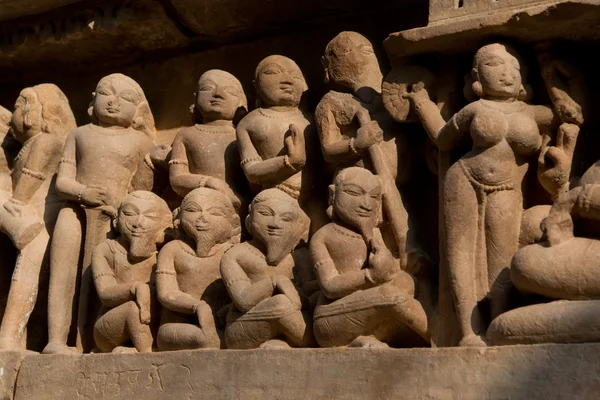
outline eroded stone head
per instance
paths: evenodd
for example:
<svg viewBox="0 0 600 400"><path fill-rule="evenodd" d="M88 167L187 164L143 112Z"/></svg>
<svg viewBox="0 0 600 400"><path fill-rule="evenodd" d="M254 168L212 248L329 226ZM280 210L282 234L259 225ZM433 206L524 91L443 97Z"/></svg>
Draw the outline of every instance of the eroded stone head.
<svg viewBox="0 0 600 400"><path fill-rule="evenodd" d="M259 105L266 107L276 106L297 107L300 103L303 94L308 88L304 77L301 70L295 62L289 58L279 55L271 55L262 60L257 67L255 71L255 84L258 93Z"/></svg>
<svg viewBox="0 0 600 400"><path fill-rule="evenodd" d="M197 91L196 95L195 112L201 116L204 123L216 120L222 120L233 121L237 113L247 111L247 100L241 84L237 78L228 72L214 69L206 72L199 78Z"/></svg>
<svg viewBox="0 0 600 400"><path fill-rule="evenodd" d="M474 57L472 73L473 83L473 92L480 98L503 99L516 99L520 97L525 97L525 90L521 73L521 62L515 49L508 45L500 43L493 43L482 47L477 51Z"/></svg>
<svg viewBox="0 0 600 400"><path fill-rule="evenodd" d="M196 244L197 256L206 257L216 245L226 243L234 244L239 242L241 232L240 219L228 197L219 191L207 188L198 188L187 194L183 200L180 208L179 223L180 227Z"/></svg>
<svg viewBox="0 0 600 400"><path fill-rule="evenodd" d="M157 195L148 191L134 191L126 196L120 205L116 223L117 230L120 234L122 243L128 246L130 255L136 258L147 258L155 252L158 244L164 242L164 234L166 229L172 226L172 215L165 201Z"/></svg>
<svg viewBox="0 0 600 400"><path fill-rule="evenodd" d="M352 167L341 170L334 180L334 184L330 186L330 202L332 209L330 210L332 219L338 219L345 224L356 229L365 237L370 237L372 231L378 224L380 217L381 210L382 188L378 177L374 175L367 169L358 167Z"/></svg>
<svg viewBox="0 0 600 400"><path fill-rule="evenodd" d="M94 98L90 106L89 111L93 122L105 126L118 126L126 128L131 127L144 133L154 139L156 134L154 119L144 93L139 84L129 77L119 73L115 73L102 78L97 85L96 90L93 94Z"/></svg>
<svg viewBox="0 0 600 400"><path fill-rule="evenodd" d="M76 127L76 122L67 98L61 90L55 84L42 84L32 87L23 89L15 103L15 109L12 115L11 124L13 129L12 131L16 140L22 143L35 136L40 133L49 133L57 136L61 138L65 138L71 130Z"/></svg>
<svg viewBox="0 0 600 400"><path fill-rule="evenodd" d="M364 87L376 88L380 89L383 78L378 61L371 43L367 38L357 32L345 31L335 36L326 46L325 53L322 59L323 66L325 69L325 78L326 82L331 82L339 86L345 87L356 91Z"/></svg>
<svg viewBox="0 0 600 400"><path fill-rule="evenodd" d="M254 238L266 247L266 260L269 265L276 265L297 246L301 239L306 235L310 222L308 217L300 207L297 201L282 191L274 188L262 191L255 197L251 204L245 226Z"/></svg>

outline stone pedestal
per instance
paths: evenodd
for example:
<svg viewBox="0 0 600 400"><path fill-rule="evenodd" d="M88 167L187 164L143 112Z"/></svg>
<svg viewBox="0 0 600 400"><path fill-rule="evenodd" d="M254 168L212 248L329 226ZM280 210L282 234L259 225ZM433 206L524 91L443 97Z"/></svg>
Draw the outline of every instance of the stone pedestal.
<svg viewBox="0 0 600 400"><path fill-rule="evenodd" d="M25 353L10 351L0 351L0 400L11 400L13 397L18 371Z"/></svg>
<svg viewBox="0 0 600 400"><path fill-rule="evenodd" d="M498 399L524 400L543 399L597 399L600 392L600 344L542 345L481 348L459 348L380 350L346 349L252 350L245 351L215 350L171 352L137 355L29 356L24 359L17 382L16 399L143 399L147 400L171 398L178 399L372 399L459 399L463 400Z"/></svg>

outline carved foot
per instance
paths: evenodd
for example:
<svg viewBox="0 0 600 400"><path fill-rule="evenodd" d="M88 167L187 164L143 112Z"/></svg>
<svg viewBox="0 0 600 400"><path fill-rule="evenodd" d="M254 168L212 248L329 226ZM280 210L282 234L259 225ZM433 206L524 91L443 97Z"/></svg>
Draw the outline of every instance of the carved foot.
<svg viewBox="0 0 600 400"><path fill-rule="evenodd" d="M277 339L273 340L270 340L264 343L259 346L260 349L266 349L270 350L275 349L290 349L291 347L287 342L280 340L275 340Z"/></svg>
<svg viewBox="0 0 600 400"><path fill-rule="evenodd" d="M127 354L138 353L138 351L137 349L133 347L117 346L112 351L112 353L123 354Z"/></svg>
<svg viewBox="0 0 600 400"><path fill-rule="evenodd" d="M66 344L60 343L52 343L52 342L47 344L45 348L43 349L42 354L78 354L80 353L76 348L67 346Z"/></svg>
<svg viewBox="0 0 600 400"><path fill-rule="evenodd" d="M380 341L372 336L360 336L353 340L347 347L355 347L371 349L385 349L389 348L389 345L385 343Z"/></svg>
<svg viewBox="0 0 600 400"><path fill-rule="evenodd" d="M484 337L476 335L469 335L464 337L462 337L464 338L460 341L459 346L464 347L486 347L487 343Z"/></svg>

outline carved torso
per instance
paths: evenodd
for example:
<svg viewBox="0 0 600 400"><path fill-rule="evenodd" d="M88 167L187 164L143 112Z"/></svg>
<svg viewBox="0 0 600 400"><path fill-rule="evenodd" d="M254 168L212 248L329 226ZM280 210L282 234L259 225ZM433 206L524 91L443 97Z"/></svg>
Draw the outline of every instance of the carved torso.
<svg viewBox="0 0 600 400"><path fill-rule="evenodd" d="M132 179L144 157L152 147L152 140L142 133L133 129L117 129L103 128L92 124L88 124L73 131L70 135L74 135L76 150L77 176L76 178L79 183L86 185L99 185L107 187L116 200L121 199L126 195Z"/></svg>
<svg viewBox="0 0 600 400"><path fill-rule="evenodd" d="M365 242L361 235L333 222L321 228L312 239L317 245L320 241L327 249L329 254L313 254L315 264L325 260L330 257L339 273L349 272L363 269L368 263L368 250Z"/></svg>
<svg viewBox="0 0 600 400"><path fill-rule="evenodd" d="M214 126L197 125L184 129L178 135L181 141L185 147L190 173L197 174L206 175L224 180L231 186L235 187L239 173L239 165L240 161L237 146L235 129L232 127L222 127Z"/></svg>
<svg viewBox="0 0 600 400"><path fill-rule="evenodd" d="M317 107L316 118L325 119L330 113L340 133L327 129L322 129L319 133L322 142L326 141L333 142L344 139L356 138L359 125L357 115L366 110L373 121L377 121L384 134L384 138L380 145L387 165L393 177L399 183L403 183L407 177L408 171L408 145L404 136L399 134L398 124L394 122L383 106L381 96L375 96L375 100L371 103L365 103L352 94L334 91L330 91L323 98ZM340 168L358 166L372 169L369 157L365 157L347 163L339 164Z"/></svg>
<svg viewBox="0 0 600 400"><path fill-rule="evenodd" d="M126 283L139 282L148 283L154 286L154 274L156 263L156 254L142 261L133 264L128 260L127 251L118 241L109 239L99 246L106 246L109 250L107 253L113 257L107 261L113 273L118 284Z"/></svg>
<svg viewBox="0 0 600 400"><path fill-rule="evenodd" d="M464 113L468 120L470 134L473 141L473 149L462 161L474 179L481 183L489 185L499 185L517 181L523 176L527 169L526 158L535 154L541 148L541 137L535 117L527 104L519 101L511 103L500 103L482 99L464 108L460 113Z"/></svg>
<svg viewBox="0 0 600 400"><path fill-rule="evenodd" d="M270 159L285 154L285 138L289 131L290 124L296 125L300 132L304 132L307 161L303 171L298 172L282 182L273 182L272 185L283 185L295 191L306 193L312 193L313 187L311 166L315 163L310 159L314 156L315 133L311 123L311 118L298 109L290 111L275 111L263 108L259 108L246 115L241 123L247 131L257 152L263 160Z"/></svg>

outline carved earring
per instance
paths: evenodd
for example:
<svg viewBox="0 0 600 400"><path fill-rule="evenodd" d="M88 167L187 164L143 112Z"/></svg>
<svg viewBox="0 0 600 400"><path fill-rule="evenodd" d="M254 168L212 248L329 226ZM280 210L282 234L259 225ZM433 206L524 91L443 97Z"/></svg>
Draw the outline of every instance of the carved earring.
<svg viewBox="0 0 600 400"><path fill-rule="evenodd" d="M477 80L475 80L472 85L472 89L475 94L478 96L476 97L482 98L484 95L482 84Z"/></svg>
<svg viewBox="0 0 600 400"><path fill-rule="evenodd" d="M328 84L330 80L330 78L328 68L328 63L327 59L323 56L321 58L321 62L324 69L324 75L325 73L324 79L324 83Z"/></svg>

